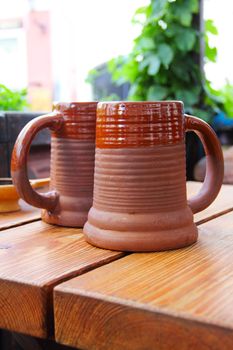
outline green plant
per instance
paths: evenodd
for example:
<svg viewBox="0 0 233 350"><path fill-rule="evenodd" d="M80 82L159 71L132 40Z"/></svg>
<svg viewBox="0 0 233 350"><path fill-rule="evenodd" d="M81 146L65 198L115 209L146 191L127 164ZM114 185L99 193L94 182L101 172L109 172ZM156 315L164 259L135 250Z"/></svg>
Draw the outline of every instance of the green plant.
<svg viewBox="0 0 233 350"><path fill-rule="evenodd" d="M200 48L200 40L204 39L205 44L204 61L216 62L217 49L210 44L210 36L219 34L212 20L205 21L205 30L202 34L197 26L199 6L199 0L151 0L149 5L138 9L134 14L133 23L141 24L141 33L135 40L132 52L126 56L122 56L112 59L108 64L108 68L112 76L113 82L119 85L129 82L131 86L128 95L128 100L151 100L174 99L183 100L187 112L199 115L204 119L209 120L214 114L222 109L226 112L228 112L233 99L230 93L230 86L225 88L225 100L222 96L223 91L218 91L213 89L203 73L199 60ZM94 78L94 75L90 74L89 79Z"/></svg>
<svg viewBox="0 0 233 350"><path fill-rule="evenodd" d="M233 118L233 87L231 84L227 83L220 91L220 95L222 99L222 102L224 111L228 117Z"/></svg>
<svg viewBox="0 0 233 350"><path fill-rule="evenodd" d="M27 95L27 91L28 90L24 89L17 91L13 91L8 88L4 85L0 83L0 110L5 111L22 111L27 105L27 101L26 99Z"/></svg>
<svg viewBox="0 0 233 350"><path fill-rule="evenodd" d="M148 6L140 8L135 13L133 21L140 24L142 28L141 33L134 41L134 47L131 53L127 56L123 57L119 57L110 61L108 66L112 76L113 80L119 84L129 81L131 85L128 97L129 100L151 100L176 99L184 101L186 109L189 113L196 113L201 114L206 120L213 110L217 110L219 105L215 98L212 102L211 95L206 86L206 80L202 73L198 58L199 57L201 33L194 25L199 8L198 0L152 0ZM217 31L212 22L207 20L205 34L205 59L208 61L215 61L217 52L216 48L211 47L209 43L209 33L217 35Z"/></svg>
<svg viewBox="0 0 233 350"><path fill-rule="evenodd" d="M221 89L217 90L212 88L208 81L207 84L206 88L207 92L209 98L210 97L209 103L211 103L214 105L218 104L217 105L221 106L222 111L230 118L233 118L233 85L232 85L227 81L225 85Z"/></svg>

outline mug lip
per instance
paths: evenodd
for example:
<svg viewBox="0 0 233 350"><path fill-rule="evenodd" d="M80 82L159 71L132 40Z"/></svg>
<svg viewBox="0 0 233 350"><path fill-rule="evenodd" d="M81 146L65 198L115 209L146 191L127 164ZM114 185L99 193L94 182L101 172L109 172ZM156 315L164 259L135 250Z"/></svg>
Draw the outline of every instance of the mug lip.
<svg viewBox="0 0 233 350"><path fill-rule="evenodd" d="M121 100L117 101L100 101L98 102L98 106L105 105L123 104L128 105L134 105L136 104L141 105L145 105L162 104L160 105L173 104L184 105L183 101L179 100L165 100L161 101L157 100L153 101L126 101Z"/></svg>
<svg viewBox="0 0 233 350"><path fill-rule="evenodd" d="M84 108L96 109L98 102L99 101L74 101L66 102L54 101L52 105L52 110L56 110L61 112L70 111L76 111L86 109Z"/></svg>

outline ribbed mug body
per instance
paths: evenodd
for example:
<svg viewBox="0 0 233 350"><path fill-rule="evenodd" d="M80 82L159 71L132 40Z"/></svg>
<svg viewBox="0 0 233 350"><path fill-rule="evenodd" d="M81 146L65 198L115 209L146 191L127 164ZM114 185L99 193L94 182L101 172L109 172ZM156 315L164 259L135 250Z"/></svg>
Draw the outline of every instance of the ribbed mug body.
<svg viewBox="0 0 233 350"><path fill-rule="evenodd" d="M51 139L51 176L50 189L56 191L59 196L59 200L55 209L51 212L47 210L43 210L42 215L43 220L50 223L67 226L82 227L87 219L87 214L92 204L93 194L94 161L95 151L96 102L90 103L59 103L54 105L54 111L62 114L64 123L63 121L60 130L52 132Z"/></svg>
<svg viewBox="0 0 233 350"><path fill-rule="evenodd" d="M183 103L172 102L151 102L137 103L129 102L107 103L99 103L97 110L96 145L93 204L88 216L88 221L84 227L84 233L88 242L100 247L111 249L130 251L150 251L170 249L186 246L196 241L197 237L197 229L193 222L193 215L187 204L186 190L185 137Z"/></svg>

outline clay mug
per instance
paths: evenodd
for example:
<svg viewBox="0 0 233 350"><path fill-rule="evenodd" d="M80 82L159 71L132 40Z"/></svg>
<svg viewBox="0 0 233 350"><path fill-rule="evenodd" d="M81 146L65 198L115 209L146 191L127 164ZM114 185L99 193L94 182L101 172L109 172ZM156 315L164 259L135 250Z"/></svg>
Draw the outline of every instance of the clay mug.
<svg viewBox="0 0 233 350"><path fill-rule="evenodd" d="M163 102L107 102L99 103L97 109L96 146L93 205L88 214L88 220L84 227L85 238L90 243L99 247L116 250L131 251L156 251L172 249L188 246L196 241L198 235L197 228L193 221L193 214L203 210L211 204L219 192L223 178L223 157L221 147L216 135L209 125L200 119L184 114L184 107L182 102L176 101L165 101ZM186 192L185 135L186 131L194 131L200 138L203 144L207 158L207 168L204 183L199 193L187 201Z"/></svg>
<svg viewBox="0 0 233 350"><path fill-rule="evenodd" d="M13 182L21 198L30 204L36 207L43 208L42 213L42 218L45 222L65 226L79 227L84 225L87 218L87 214L92 204L93 194L93 186L95 143L96 109L97 102L85 102L81 103L55 103L53 107L53 112L49 114L38 117L32 120L26 125L17 138L12 155L11 171ZM34 191L28 179L27 172L27 157L32 140L39 131L48 127L51 131L51 152L50 191L46 193L39 193Z"/></svg>

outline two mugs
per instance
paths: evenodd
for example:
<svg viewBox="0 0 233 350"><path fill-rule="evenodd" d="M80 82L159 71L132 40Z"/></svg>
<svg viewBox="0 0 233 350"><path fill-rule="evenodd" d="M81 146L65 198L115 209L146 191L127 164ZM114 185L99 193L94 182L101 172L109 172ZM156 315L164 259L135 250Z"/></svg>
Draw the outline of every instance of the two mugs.
<svg viewBox="0 0 233 350"><path fill-rule="evenodd" d="M209 125L200 119L184 114L183 102L178 101L155 101L151 102L107 102L55 103L52 113L35 118L26 125L17 138L12 155L12 178L20 197L30 204L43 209L42 218L46 223L75 227L83 227L84 236L89 243L102 248L126 251L156 251L179 248L192 244L197 240L198 232L193 220L193 215L209 206L217 196L223 180L223 157L221 147L216 135ZM27 157L33 137L44 128L49 128L51 132L51 171L50 191L41 195L31 187L27 174ZM186 131L195 131L200 138L206 152L207 164L205 181L199 193L187 201L186 188L185 138Z"/></svg>

